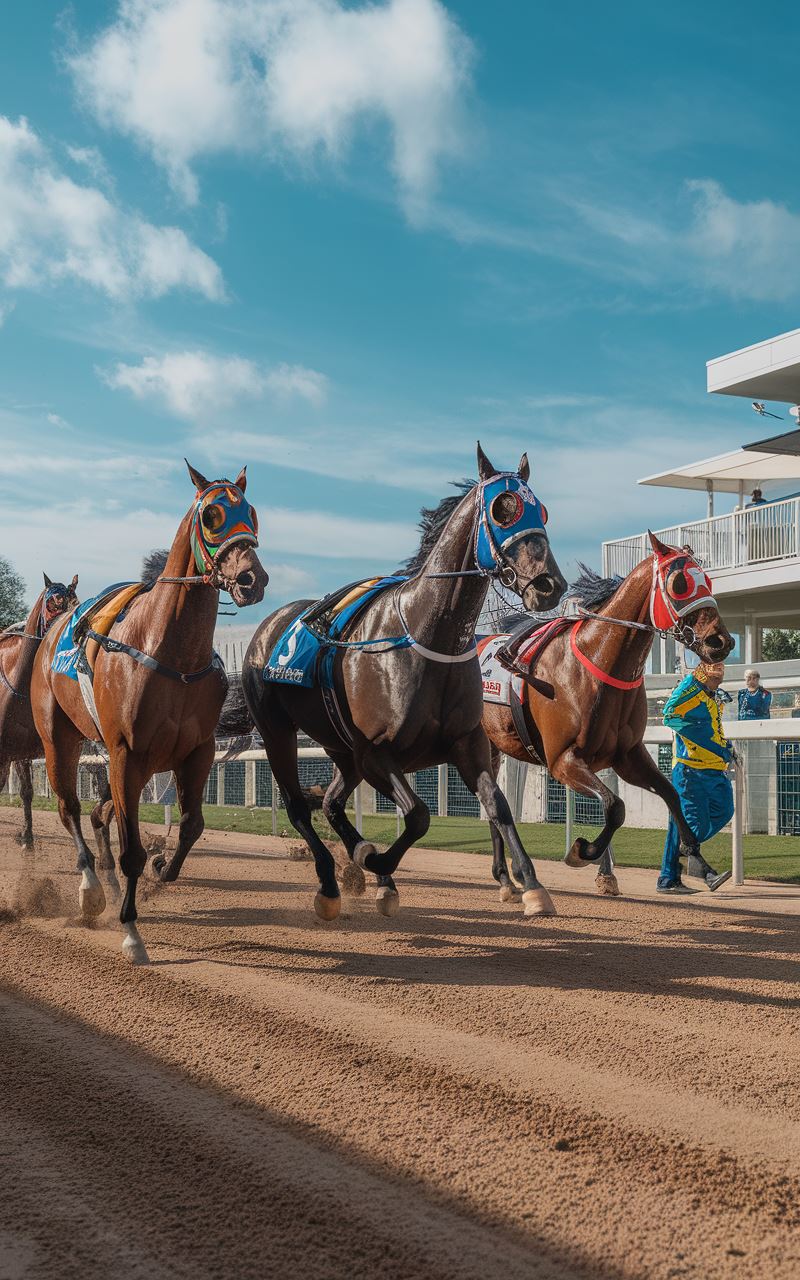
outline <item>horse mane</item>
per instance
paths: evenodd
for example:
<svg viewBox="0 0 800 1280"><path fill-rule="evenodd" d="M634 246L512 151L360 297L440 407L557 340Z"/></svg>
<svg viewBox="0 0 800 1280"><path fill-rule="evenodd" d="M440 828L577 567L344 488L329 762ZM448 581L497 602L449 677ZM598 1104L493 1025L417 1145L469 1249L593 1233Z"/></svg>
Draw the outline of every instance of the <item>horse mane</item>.
<svg viewBox="0 0 800 1280"><path fill-rule="evenodd" d="M570 585L567 595L583 608L592 611L596 611L609 601L619 588L625 579L620 575L604 578L582 562L578 560L578 567L581 573L574 583Z"/></svg>
<svg viewBox="0 0 800 1280"><path fill-rule="evenodd" d="M168 548L154 549L143 558L140 576L141 582L152 583L163 573L169 554Z"/></svg>
<svg viewBox="0 0 800 1280"><path fill-rule="evenodd" d="M462 500L476 486L476 481L467 479L451 483L451 487L456 489L457 493L443 497L436 507L421 509L421 518L417 526L421 534L419 546L416 552L403 563L400 571L412 575L420 571L427 560L453 513Z"/></svg>

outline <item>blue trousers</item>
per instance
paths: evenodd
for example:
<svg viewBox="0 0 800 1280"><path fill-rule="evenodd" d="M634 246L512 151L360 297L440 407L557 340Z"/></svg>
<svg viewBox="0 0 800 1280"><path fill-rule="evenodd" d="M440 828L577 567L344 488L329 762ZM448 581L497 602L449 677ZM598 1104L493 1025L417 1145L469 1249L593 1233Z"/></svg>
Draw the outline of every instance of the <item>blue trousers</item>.
<svg viewBox="0 0 800 1280"><path fill-rule="evenodd" d="M676 763L672 772L672 782L680 798L682 811L688 825L701 844L713 837L731 820L734 811L733 788L726 772L718 770L699 770ZM663 887L679 879L680 875L679 851L680 845L679 831L674 819L670 816L658 885Z"/></svg>

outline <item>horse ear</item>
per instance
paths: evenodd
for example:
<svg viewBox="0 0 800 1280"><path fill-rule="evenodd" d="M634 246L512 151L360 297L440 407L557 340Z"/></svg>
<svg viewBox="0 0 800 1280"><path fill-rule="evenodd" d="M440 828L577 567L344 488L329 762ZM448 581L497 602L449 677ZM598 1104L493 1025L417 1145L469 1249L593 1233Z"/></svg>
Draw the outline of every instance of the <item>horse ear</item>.
<svg viewBox="0 0 800 1280"><path fill-rule="evenodd" d="M479 440L477 443L477 453L478 471L480 480L485 481L490 479L497 474L496 469L485 454L481 447Z"/></svg>
<svg viewBox="0 0 800 1280"><path fill-rule="evenodd" d="M195 486L198 491L208 488L209 483L207 479L188 462L188 459L184 459L186 463L190 477Z"/></svg>
<svg viewBox="0 0 800 1280"><path fill-rule="evenodd" d="M246 490L247 479L246 474L246 464L241 470L235 482L236 486L244 493Z"/></svg>
<svg viewBox="0 0 800 1280"><path fill-rule="evenodd" d="M671 548L660 540L652 531L648 530L648 534L653 550L661 555L669 554Z"/></svg>
<svg viewBox="0 0 800 1280"><path fill-rule="evenodd" d="M78 574L76 573L73 577L70 585L73 590L77 587L78 583Z"/></svg>
<svg viewBox="0 0 800 1280"><path fill-rule="evenodd" d="M530 466L527 454L525 451L522 456L518 468L518 477L525 483L527 483L530 477Z"/></svg>
<svg viewBox="0 0 800 1280"><path fill-rule="evenodd" d="M48 589L52 586L52 582L46 573L43 573L44 583L46 589Z"/></svg>

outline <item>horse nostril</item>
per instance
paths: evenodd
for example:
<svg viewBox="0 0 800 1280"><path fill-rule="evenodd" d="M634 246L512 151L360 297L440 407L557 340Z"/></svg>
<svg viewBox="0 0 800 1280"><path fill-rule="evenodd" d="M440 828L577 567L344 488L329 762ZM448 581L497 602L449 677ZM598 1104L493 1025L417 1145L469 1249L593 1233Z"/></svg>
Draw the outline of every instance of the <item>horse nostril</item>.
<svg viewBox="0 0 800 1280"><path fill-rule="evenodd" d="M254 585L255 576L252 570L246 570L237 575L236 581L238 585L246 589Z"/></svg>
<svg viewBox="0 0 800 1280"><path fill-rule="evenodd" d="M542 595L548 596L552 594L555 588L555 583L552 577L548 574L543 573L539 575L533 580L531 584L536 591Z"/></svg>

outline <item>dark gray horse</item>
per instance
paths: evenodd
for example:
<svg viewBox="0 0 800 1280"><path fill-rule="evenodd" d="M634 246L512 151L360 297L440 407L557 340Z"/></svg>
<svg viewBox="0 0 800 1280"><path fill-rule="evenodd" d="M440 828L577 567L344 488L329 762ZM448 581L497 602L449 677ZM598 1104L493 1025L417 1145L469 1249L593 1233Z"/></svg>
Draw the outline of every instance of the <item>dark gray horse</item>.
<svg viewBox="0 0 800 1280"><path fill-rule="evenodd" d="M452 763L502 835L523 888L527 915L554 915L554 907L519 839L507 801L493 778L489 744L482 727L482 686L474 639L476 624L493 578L515 592L528 609L546 610L559 602L566 585L554 559L544 527L547 513L528 486L529 465L524 455L516 472L497 472L478 445L479 483L424 514L420 553L408 564L409 578L374 598L354 620L334 658L331 693L326 699L321 688L266 682L263 673L278 640L313 602L300 600L279 609L262 623L247 650L242 675L245 700L266 747L273 774L286 801L289 818L313 851L320 888L314 907L322 919L336 918L341 906L333 856L315 831L297 773L297 729L301 729L322 745L337 767L322 808L352 860L346 872L355 891L363 891L363 867L378 878L378 910L391 915L400 902L392 876L406 850L429 829L429 809L407 783L404 774L442 763ZM398 805L406 821L403 832L383 854L363 839L344 813L346 801L362 778ZM329 713L333 699L340 715Z"/></svg>

